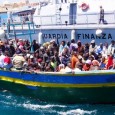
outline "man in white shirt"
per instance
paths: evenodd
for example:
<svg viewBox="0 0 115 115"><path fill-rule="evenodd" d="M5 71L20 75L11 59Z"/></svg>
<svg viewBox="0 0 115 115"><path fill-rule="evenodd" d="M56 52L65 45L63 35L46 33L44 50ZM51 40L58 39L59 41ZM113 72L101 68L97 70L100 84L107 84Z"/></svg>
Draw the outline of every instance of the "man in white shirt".
<svg viewBox="0 0 115 115"><path fill-rule="evenodd" d="M4 66L4 62L5 56L6 55L2 54L0 56L0 67L3 68Z"/></svg>
<svg viewBox="0 0 115 115"><path fill-rule="evenodd" d="M108 54L112 54L113 55L114 54L115 46L115 41L113 40L112 39L111 43L108 48Z"/></svg>

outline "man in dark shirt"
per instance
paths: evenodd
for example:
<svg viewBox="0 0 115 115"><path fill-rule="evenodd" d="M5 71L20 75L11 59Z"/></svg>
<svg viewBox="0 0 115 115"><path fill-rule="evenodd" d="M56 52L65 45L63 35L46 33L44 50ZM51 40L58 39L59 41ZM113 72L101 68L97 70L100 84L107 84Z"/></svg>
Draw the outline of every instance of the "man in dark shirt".
<svg viewBox="0 0 115 115"><path fill-rule="evenodd" d="M102 6L100 6L100 14L99 23L100 25L101 21L102 21L104 25L104 8L103 10Z"/></svg>

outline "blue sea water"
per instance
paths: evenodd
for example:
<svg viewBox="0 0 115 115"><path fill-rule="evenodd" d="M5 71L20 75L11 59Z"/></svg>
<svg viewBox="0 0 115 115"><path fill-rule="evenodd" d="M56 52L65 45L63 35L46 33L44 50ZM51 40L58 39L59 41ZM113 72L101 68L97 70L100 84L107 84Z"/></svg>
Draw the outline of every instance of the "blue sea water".
<svg viewBox="0 0 115 115"><path fill-rule="evenodd" d="M69 105L57 104L52 104L44 102L40 102L39 100L31 99L26 97L14 95L14 94L6 90L4 90L0 92L0 115L28 115L26 114L33 115L115 115L115 105L100 105L80 104Z"/></svg>

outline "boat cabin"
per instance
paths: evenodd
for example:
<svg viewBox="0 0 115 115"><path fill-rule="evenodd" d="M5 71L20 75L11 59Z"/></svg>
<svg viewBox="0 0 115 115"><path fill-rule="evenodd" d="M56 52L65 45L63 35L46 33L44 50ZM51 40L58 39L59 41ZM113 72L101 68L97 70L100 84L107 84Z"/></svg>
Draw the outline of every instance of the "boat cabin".
<svg viewBox="0 0 115 115"><path fill-rule="evenodd" d="M35 11L35 8L32 8L28 6L29 7L23 7L22 10L16 11L11 13L11 11L8 15L10 16L8 16L11 20L11 21L15 22L19 22L24 21L22 22L31 21L33 16L33 15Z"/></svg>
<svg viewBox="0 0 115 115"><path fill-rule="evenodd" d="M43 6L38 6L34 14L34 19L35 25L66 25L83 24L99 24L100 8L101 5L104 10L104 20L106 24L110 24L115 23L115 1L111 0L106 0L106 3L105 0L82 0L78 1L74 0L51 0L47 5Z"/></svg>

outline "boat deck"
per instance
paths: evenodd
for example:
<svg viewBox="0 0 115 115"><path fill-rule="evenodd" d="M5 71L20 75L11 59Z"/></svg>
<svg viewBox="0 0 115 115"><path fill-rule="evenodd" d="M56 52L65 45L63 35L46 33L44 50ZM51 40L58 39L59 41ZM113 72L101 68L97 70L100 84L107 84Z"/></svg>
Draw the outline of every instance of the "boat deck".
<svg viewBox="0 0 115 115"><path fill-rule="evenodd" d="M105 28L103 29L108 28L115 28L115 23L111 24L82 24L68 25L50 25L36 26L34 28L36 30L43 29L47 29L45 30L50 29L92 29ZM24 24L22 28L22 24L18 25L20 24L16 25L18 24L13 24L15 25L15 29L18 30L23 30L21 29L26 30L28 29L28 25ZM7 27L5 26L0 27L3 28L5 30L7 30ZM12 30L13 29L12 25L10 29ZM32 25L31 28L33 28L33 27Z"/></svg>

